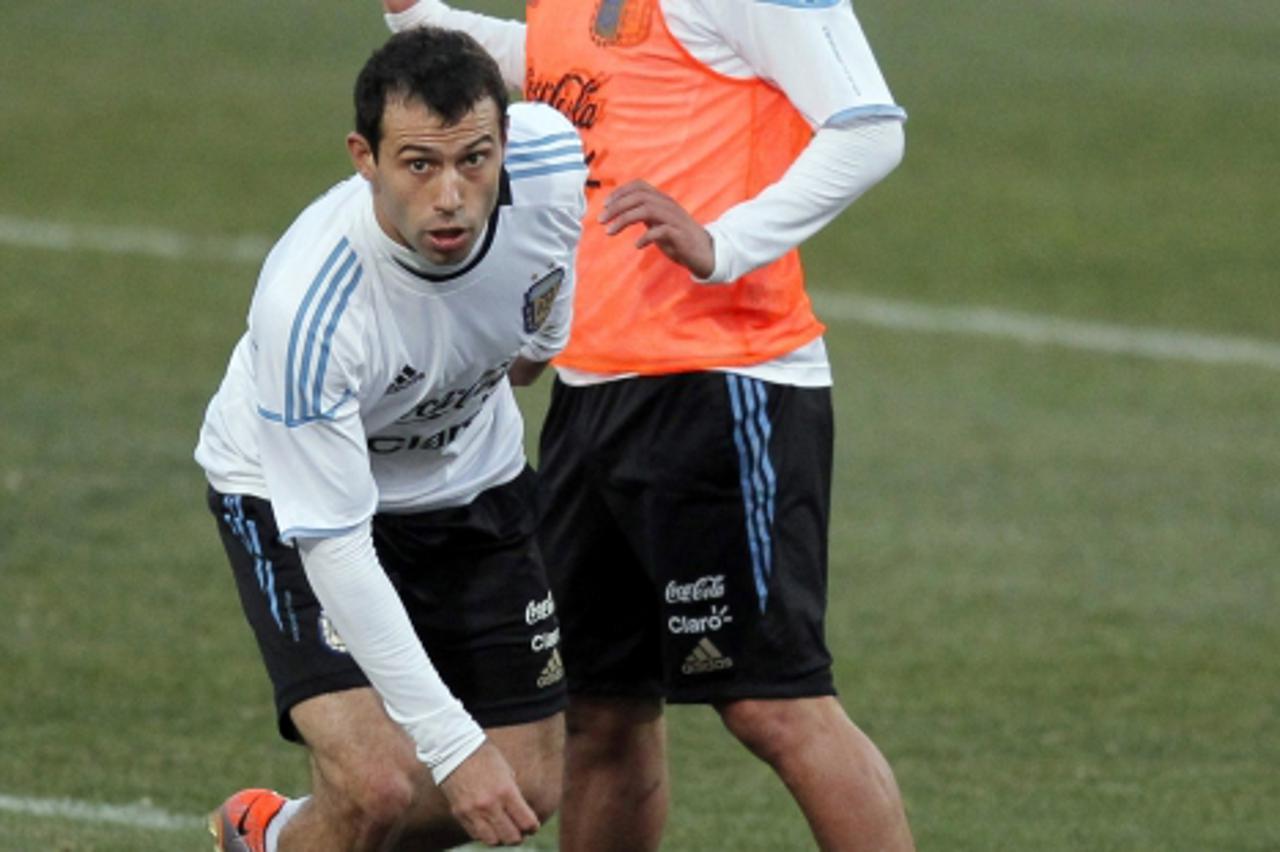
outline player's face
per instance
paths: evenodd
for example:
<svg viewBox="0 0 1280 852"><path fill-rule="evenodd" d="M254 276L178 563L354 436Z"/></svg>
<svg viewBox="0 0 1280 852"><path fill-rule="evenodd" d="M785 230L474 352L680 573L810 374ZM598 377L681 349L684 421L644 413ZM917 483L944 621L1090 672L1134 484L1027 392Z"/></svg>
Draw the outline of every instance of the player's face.
<svg viewBox="0 0 1280 852"><path fill-rule="evenodd" d="M376 160L363 137L352 133L347 142L357 169L371 184L377 221L392 239L421 253L431 264L452 265L465 259L480 236L497 202L503 157L504 125L495 102L487 97L457 123L448 126L418 100L391 100L385 108L382 121L383 134Z"/></svg>

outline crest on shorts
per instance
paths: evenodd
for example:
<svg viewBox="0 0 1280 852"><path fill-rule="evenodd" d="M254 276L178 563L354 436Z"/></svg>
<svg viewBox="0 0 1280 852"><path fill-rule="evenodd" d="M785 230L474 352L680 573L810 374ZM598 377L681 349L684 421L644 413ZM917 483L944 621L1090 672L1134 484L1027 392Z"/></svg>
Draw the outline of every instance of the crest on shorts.
<svg viewBox="0 0 1280 852"><path fill-rule="evenodd" d="M525 293L523 311L525 333L532 334L542 327L550 314L565 275L565 267L556 267L536 280Z"/></svg>
<svg viewBox="0 0 1280 852"><path fill-rule="evenodd" d="M592 37L595 42L603 46L633 46L644 41L650 30L653 4L652 0L598 0L592 24Z"/></svg>

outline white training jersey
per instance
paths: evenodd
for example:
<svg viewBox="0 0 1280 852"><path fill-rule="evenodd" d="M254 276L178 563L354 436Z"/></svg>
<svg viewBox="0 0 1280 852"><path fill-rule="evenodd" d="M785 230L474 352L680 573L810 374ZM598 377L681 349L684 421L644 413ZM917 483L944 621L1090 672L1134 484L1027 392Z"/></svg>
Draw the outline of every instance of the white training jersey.
<svg viewBox="0 0 1280 852"><path fill-rule="evenodd" d="M423 258L387 237L375 219L369 185L359 174L341 182L307 208L272 249L262 268L248 317L248 330L234 349L225 378L208 407L195 455L214 488L225 493L244 493L271 500L282 538L335 536L351 530L376 512L407 512L467 504L481 491L513 479L524 467L523 424L505 372L517 356L546 361L566 343L571 315L575 251L585 207L583 187L586 172L579 135L561 114L541 104L512 104L499 203L469 259L451 268L428 268Z"/></svg>

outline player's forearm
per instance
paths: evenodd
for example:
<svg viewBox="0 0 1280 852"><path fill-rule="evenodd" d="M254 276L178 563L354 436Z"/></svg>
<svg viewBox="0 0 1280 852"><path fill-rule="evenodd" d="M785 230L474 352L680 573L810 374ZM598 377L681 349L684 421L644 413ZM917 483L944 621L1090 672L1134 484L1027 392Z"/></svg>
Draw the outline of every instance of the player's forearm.
<svg viewBox="0 0 1280 852"><path fill-rule="evenodd" d="M439 0L418 0L415 4L401 12L383 15L388 27L395 32L423 25L432 25L466 32L478 41L497 61L505 82L511 87L518 89L523 87L525 76L525 27L522 22L454 9Z"/></svg>
<svg viewBox="0 0 1280 852"><path fill-rule="evenodd" d="M485 740L482 730L444 684L427 656L392 585L379 564L373 545L368 521L353 532L331 538L297 540L307 577L337 632L382 699L389 715L409 733L416 745L419 757L430 769L438 784Z"/></svg>
<svg viewBox="0 0 1280 852"><path fill-rule="evenodd" d="M705 281L717 283L729 282L782 256L830 223L845 208L891 172L903 158L904 138L900 120L886 118L862 121L846 127L821 128L783 177L753 198L732 207L707 227L715 243L715 269Z"/></svg>

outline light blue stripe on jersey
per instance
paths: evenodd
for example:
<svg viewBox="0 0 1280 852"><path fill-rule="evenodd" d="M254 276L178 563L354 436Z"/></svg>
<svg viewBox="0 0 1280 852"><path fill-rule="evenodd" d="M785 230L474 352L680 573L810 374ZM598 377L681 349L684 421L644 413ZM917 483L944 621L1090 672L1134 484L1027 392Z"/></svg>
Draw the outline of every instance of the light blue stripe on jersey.
<svg viewBox="0 0 1280 852"><path fill-rule="evenodd" d="M320 401L316 392L309 393L308 382L311 372L317 332L342 282L350 272L355 261L354 253L349 252L335 273L330 276L321 299L311 316L297 376L299 407L299 415L302 420L308 420L318 416ZM319 381L323 381L323 373L317 363L315 377Z"/></svg>
<svg viewBox="0 0 1280 852"><path fill-rule="evenodd" d="M897 105L889 104L877 104L873 105L865 105L842 110L829 117L824 123L823 127L843 127L868 118L889 118L906 120L907 115L906 111Z"/></svg>
<svg viewBox="0 0 1280 852"><path fill-rule="evenodd" d="M313 390L313 396L314 416L319 417L323 416L321 407L324 374L327 368L332 346L332 340L340 318L345 311L351 294L359 283L362 277L362 267L357 265L349 282L343 291L325 332L321 347L321 352Z"/></svg>
<svg viewBox="0 0 1280 852"><path fill-rule="evenodd" d="M558 156L578 154L580 159L582 149L580 145L576 145L523 153L508 153L505 159L508 166L512 163L545 161Z"/></svg>
<svg viewBox="0 0 1280 852"><path fill-rule="evenodd" d="M286 361L285 411L279 418L286 426L296 426L329 416L335 408L349 397L349 393L327 412L322 409L324 380L335 331L352 293L362 277L362 268L344 236L329 255L310 286L295 316L290 336ZM259 411L264 416L274 420L270 412ZM313 311L312 304L321 292L319 300ZM305 340L300 340L305 325Z"/></svg>
<svg viewBox="0 0 1280 852"><path fill-rule="evenodd" d="M301 327L311 302L337 260L348 247L348 241L344 236L334 248L313 280L296 315L291 330L286 359L285 378L285 404L281 420L288 425L293 425L294 399L294 383L291 378L294 374L297 343Z"/></svg>
<svg viewBox="0 0 1280 852"><path fill-rule="evenodd" d="M509 142L505 163L510 180L517 180L566 171L586 171L580 138L576 132L562 132L527 140ZM570 141L575 144L563 144Z"/></svg>
<svg viewBox="0 0 1280 852"><path fill-rule="evenodd" d="M509 150L539 147L572 139L578 141L580 150L580 135L574 131L568 131L526 140L510 140L507 146Z"/></svg>
<svg viewBox="0 0 1280 852"><path fill-rule="evenodd" d="M516 170L508 169L508 175L511 180L518 180L553 173L569 171L586 171L586 165L580 160L572 162L560 163Z"/></svg>
<svg viewBox="0 0 1280 852"><path fill-rule="evenodd" d="M740 479L749 547L755 584L761 612L767 609L768 582L772 574L772 533L775 511L777 480L767 452L772 429L766 410L767 397L762 381L727 373L726 378L734 420L733 437L739 456Z"/></svg>

